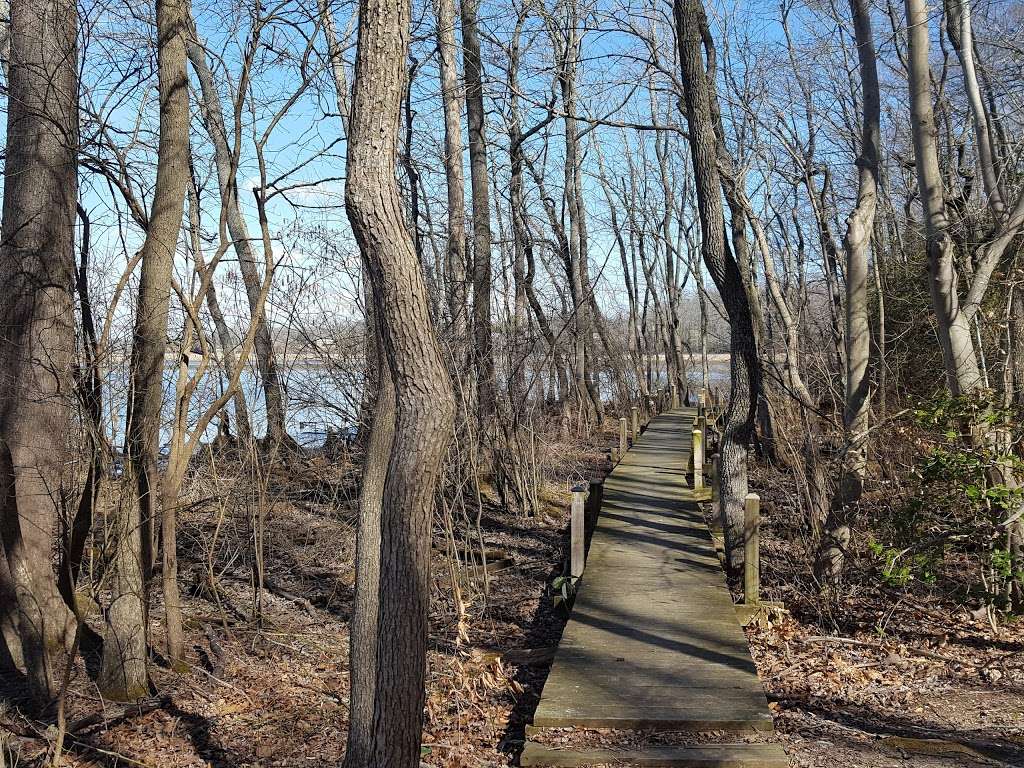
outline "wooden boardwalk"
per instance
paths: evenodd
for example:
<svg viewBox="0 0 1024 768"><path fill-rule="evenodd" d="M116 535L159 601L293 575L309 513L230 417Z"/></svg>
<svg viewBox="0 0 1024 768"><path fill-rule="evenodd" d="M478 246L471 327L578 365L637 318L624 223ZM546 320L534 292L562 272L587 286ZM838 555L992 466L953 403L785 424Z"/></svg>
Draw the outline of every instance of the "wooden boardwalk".
<svg viewBox="0 0 1024 768"><path fill-rule="evenodd" d="M773 730L767 702L734 608L709 531L686 479L694 411L679 408L656 418L605 481L602 505L581 584L529 733L535 735L543 729L564 727L696 732ZM587 765L597 763L682 766L755 766L772 768L789 765L780 746L772 744L709 745L612 754L606 749L590 754L551 749L529 742L522 757L522 765Z"/></svg>

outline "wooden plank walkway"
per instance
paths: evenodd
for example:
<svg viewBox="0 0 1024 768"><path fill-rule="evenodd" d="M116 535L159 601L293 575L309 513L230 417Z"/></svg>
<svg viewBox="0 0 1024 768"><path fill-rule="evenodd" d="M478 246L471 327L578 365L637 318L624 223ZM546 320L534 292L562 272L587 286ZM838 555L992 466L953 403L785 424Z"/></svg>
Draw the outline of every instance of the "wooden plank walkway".
<svg viewBox="0 0 1024 768"><path fill-rule="evenodd" d="M709 532L686 478L695 410L677 409L656 417L605 481L602 505L578 594L535 714L532 730L567 727L670 731L772 731L767 702L734 608ZM747 764L732 755L727 762L710 762L705 749L697 762L656 762L665 765L733 765L786 766L785 756L779 745L732 745L755 747ZM523 756L523 765L586 765L580 761L551 762L550 750L529 744ZM654 764L635 757L624 764Z"/></svg>

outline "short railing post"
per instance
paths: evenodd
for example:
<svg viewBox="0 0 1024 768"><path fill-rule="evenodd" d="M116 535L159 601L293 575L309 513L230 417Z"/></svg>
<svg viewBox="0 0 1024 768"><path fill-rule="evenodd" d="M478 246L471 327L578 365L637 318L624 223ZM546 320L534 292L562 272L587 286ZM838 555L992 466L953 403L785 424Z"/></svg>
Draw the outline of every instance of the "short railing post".
<svg viewBox="0 0 1024 768"><path fill-rule="evenodd" d="M619 445L620 453L623 454L627 451L629 446L628 441L628 434L627 421L624 417L619 419Z"/></svg>
<svg viewBox="0 0 1024 768"><path fill-rule="evenodd" d="M571 550L570 575L574 578L578 578L582 575L584 568L585 534L585 501L586 491L585 486L579 485L572 489L571 519L570 530Z"/></svg>
<svg viewBox="0 0 1024 768"><path fill-rule="evenodd" d="M694 429L692 435L693 471L693 490L702 490L704 486L703 477L703 435L700 429Z"/></svg>
<svg viewBox="0 0 1024 768"><path fill-rule="evenodd" d="M635 442L638 438L640 433L639 416L639 409L636 405L631 408L632 432L632 438Z"/></svg>
<svg viewBox="0 0 1024 768"><path fill-rule="evenodd" d="M677 385L673 384L671 386L671 409L677 409L680 407L679 394Z"/></svg>
<svg viewBox="0 0 1024 768"><path fill-rule="evenodd" d="M754 605L760 602L759 590L760 584L759 563L760 500L758 494L750 493L746 495L744 507L745 512L744 519L744 602L748 605Z"/></svg>

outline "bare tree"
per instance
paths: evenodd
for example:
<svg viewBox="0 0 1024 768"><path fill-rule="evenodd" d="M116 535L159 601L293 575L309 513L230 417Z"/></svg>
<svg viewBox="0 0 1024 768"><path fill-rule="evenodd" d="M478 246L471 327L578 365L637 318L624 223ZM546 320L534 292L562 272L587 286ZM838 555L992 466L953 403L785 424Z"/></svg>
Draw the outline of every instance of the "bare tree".
<svg viewBox="0 0 1024 768"><path fill-rule="evenodd" d="M142 251L140 280L131 358L131 393L129 409L128 442L131 475L137 484L137 500L121 504L112 528L115 541L113 597L108 610L100 684L106 696L127 701L147 694L147 664L146 589L153 567L154 549L153 522L157 517L159 490L158 462L167 329L173 267L189 181L189 103L185 44L189 12L186 0L156 0L160 123L157 174L148 228ZM172 509L163 509L164 559L177 557L173 550L175 517ZM181 618L176 605L168 613L169 622ZM181 637L180 627L168 627L168 637ZM182 648L169 649L173 661L181 659Z"/></svg>
<svg viewBox="0 0 1024 768"><path fill-rule="evenodd" d="M960 278L957 271L957 247L950 230L951 224L945 197L946 184L940 167L938 149L938 130L932 101L929 56L929 29L927 7L923 0L905 0L907 23L907 61L917 185L924 214L924 228L929 260L931 294L950 392L954 395L971 394L983 385L983 376L972 332L972 326L989 286L992 275L1003 254L1024 226L1024 194L1020 195L1015 205L997 218L997 227L971 257L972 271L966 293L961 297L959 288Z"/></svg>
<svg viewBox="0 0 1024 768"><path fill-rule="evenodd" d="M683 83L690 144L701 229L704 262L723 299L730 322L731 373L730 396L720 451L720 504L724 520L729 563L734 569L743 563L743 504L747 489L747 457L760 389L760 369L750 307L742 275L725 238L725 226L722 202L722 182L718 168L720 156L724 150L716 128L717 100L713 76L715 57L714 45L701 0L674 0L674 14L680 71Z"/></svg>
<svg viewBox="0 0 1024 768"><path fill-rule="evenodd" d="M458 76L457 61L457 45L455 35L456 16L454 0L436 0L436 17L441 88L444 116L444 164L446 181L448 225L445 269L448 288L448 308L455 338L460 341L464 340L467 327L466 302L467 249L465 223L465 189L463 163L462 120L463 98Z"/></svg>
<svg viewBox="0 0 1024 768"><path fill-rule="evenodd" d="M238 198L237 172L241 148L239 144L241 113L244 103L246 83L244 78L234 103L232 132L230 134L215 81L191 18L187 53L200 85L200 109L205 127L213 146L221 199L225 209L227 225L237 257L250 310L258 327L255 350L266 407L267 436L273 444L290 443L286 427L286 406L269 325L263 309L256 315L260 299L262 280L258 268L251 237ZM229 143L229 134L236 139L234 148Z"/></svg>
<svg viewBox="0 0 1024 768"><path fill-rule="evenodd" d="M842 473L819 551L817 566L818 579L834 586L839 577L850 538L849 520L851 509L860 502L867 465L867 435L870 383L869 370L871 338L868 316L869 253L874 228L878 194L881 148L881 107L875 47L868 4L863 0L849 0L858 52L863 115L860 152L857 159L858 173L857 203L848 219L844 247L846 258L845 278L846 340L846 375L844 425L846 442Z"/></svg>
<svg viewBox="0 0 1024 768"><path fill-rule="evenodd" d="M52 654L66 642L73 617L59 594L52 556L61 514L75 502L78 481L76 464L72 462L75 334L74 311L74 226L77 198L78 102L77 7L66 0L24 0L11 7L7 144L0 253L0 475L3 552L0 567L0 616L5 640L21 647L8 649L24 660L33 697L42 705L52 698L56 682Z"/></svg>
<svg viewBox="0 0 1024 768"><path fill-rule="evenodd" d="M380 573L377 597L376 657L371 745L366 765L415 768L419 763L423 713L429 593L431 517L439 467L450 439L455 410L450 381L441 357L430 318L426 285L405 220L396 177L397 142L409 44L410 7L408 2L360 1L353 105L347 163L346 209L371 282L384 353L395 391L394 437L382 494Z"/></svg>
<svg viewBox="0 0 1024 768"><path fill-rule="evenodd" d="M473 282L473 351L477 381L477 403L479 424L486 424L496 408L496 388L491 319L491 255L492 239L490 221L490 199L487 160L487 143L483 94L483 76L478 26L479 0L461 0L460 10L462 26L463 48L472 206L473 242L472 268Z"/></svg>

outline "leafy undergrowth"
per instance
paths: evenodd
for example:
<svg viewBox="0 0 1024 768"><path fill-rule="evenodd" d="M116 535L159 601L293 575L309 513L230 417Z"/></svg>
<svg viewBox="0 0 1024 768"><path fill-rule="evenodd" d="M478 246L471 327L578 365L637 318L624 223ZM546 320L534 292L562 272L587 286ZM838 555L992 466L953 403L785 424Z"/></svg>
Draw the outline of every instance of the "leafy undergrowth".
<svg viewBox="0 0 1024 768"><path fill-rule="evenodd" d="M173 768L338 765L343 756L348 714L348 622L354 579L353 511L359 480L350 466L312 458L271 477L265 493L252 491L252 484L199 473L190 486L193 503L182 517L182 568L191 673L175 674L154 663L151 712L127 712L101 701L84 665L75 666L66 698L67 718L74 731L65 741L64 766L147 766ZM765 599L785 602L786 611L763 617L747 631L779 734L794 766L947 768L974 765L1024 765L1024 623L1000 622L995 629L962 582L970 564L949 556L932 580L895 584L884 578L885 561L869 545L872 522L855 531L856 546L841 595L822 599L812 581L807 533L799 524L792 476L758 466L752 473L752 487L763 496L762 589ZM515 763L566 617L553 598L551 584L562 571L567 542L568 485L593 472L602 436L588 443L548 443L542 515L531 518L507 514L492 504L486 506L480 523L486 549L498 558L485 599L479 579L463 582L466 611L460 618L453 602L443 528L437 529L423 764L443 768L500 766ZM6 766L45 765L54 740L53 723L23 718L16 705L20 681L8 680L3 695L11 703L0 715L10 749ZM248 539L256 497L270 505L265 525L266 590L261 625L253 622ZM154 645L161 648L160 603L155 604ZM591 743L621 742L620 734L593 733ZM873 495L878 506L888 503L884 489ZM224 506L201 503L211 498L226 498ZM76 720L102 714L75 730ZM212 561L216 588L207 576Z"/></svg>
<svg viewBox="0 0 1024 768"><path fill-rule="evenodd" d="M126 711L100 699L90 670L81 661L74 667L66 697L67 723L104 713L66 738L63 766L147 766L173 768L339 765L344 753L348 714L348 621L354 585L354 507L357 491L353 471L312 457L271 478L265 493L257 494L249 483L197 475L190 492L198 502L213 497L211 484L219 483L226 505L194 504L183 514L181 540L189 673L177 674L154 662L151 712ZM506 765L516 757L565 619L551 592L551 582L561 573L568 546L569 486L593 473L601 457L597 445L612 439L603 435L588 441L549 441L545 446L543 511L535 517L508 514L486 499L481 522L483 541L493 562L485 597L480 566L466 563L473 576L461 576L465 613L458 616L453 600L443 525L436 525L423 765L453 768ZM10 703L0 714L0 726L6 733L6 766L49 766L56 732L52 721L30 720L19 711L20 680L8 679L0 695ZM261 624L254 622L248 541L255 495L271 505L265 519L265 589ZM161 606L155 593L153 642L162 648ZM476 537L475 527L462 531L456 526L457 536ZM209 579L211 558L216 579Z"/></svg>
<svg viewBox="0 0 1024 768"><path fill-rule="evenodd" d="M894 495L880 488L868 496L869 509L854 532L854 546L840 594L823 598L813 584L810 545L791 491L795 484L779 470L761 468L752 473L752 488L762 496L762 592L765 599L785 602L786 612L765 617L748 628L748 635L776 724L794 766L873 768L877 766L911 766L1024 765L1024 622L1005 616L994 627L979 600L970 596L971 563L953 553L936 566L936 578L896 584L886 578L886 562L870 544L874 522L885 517Z"/></svg>

